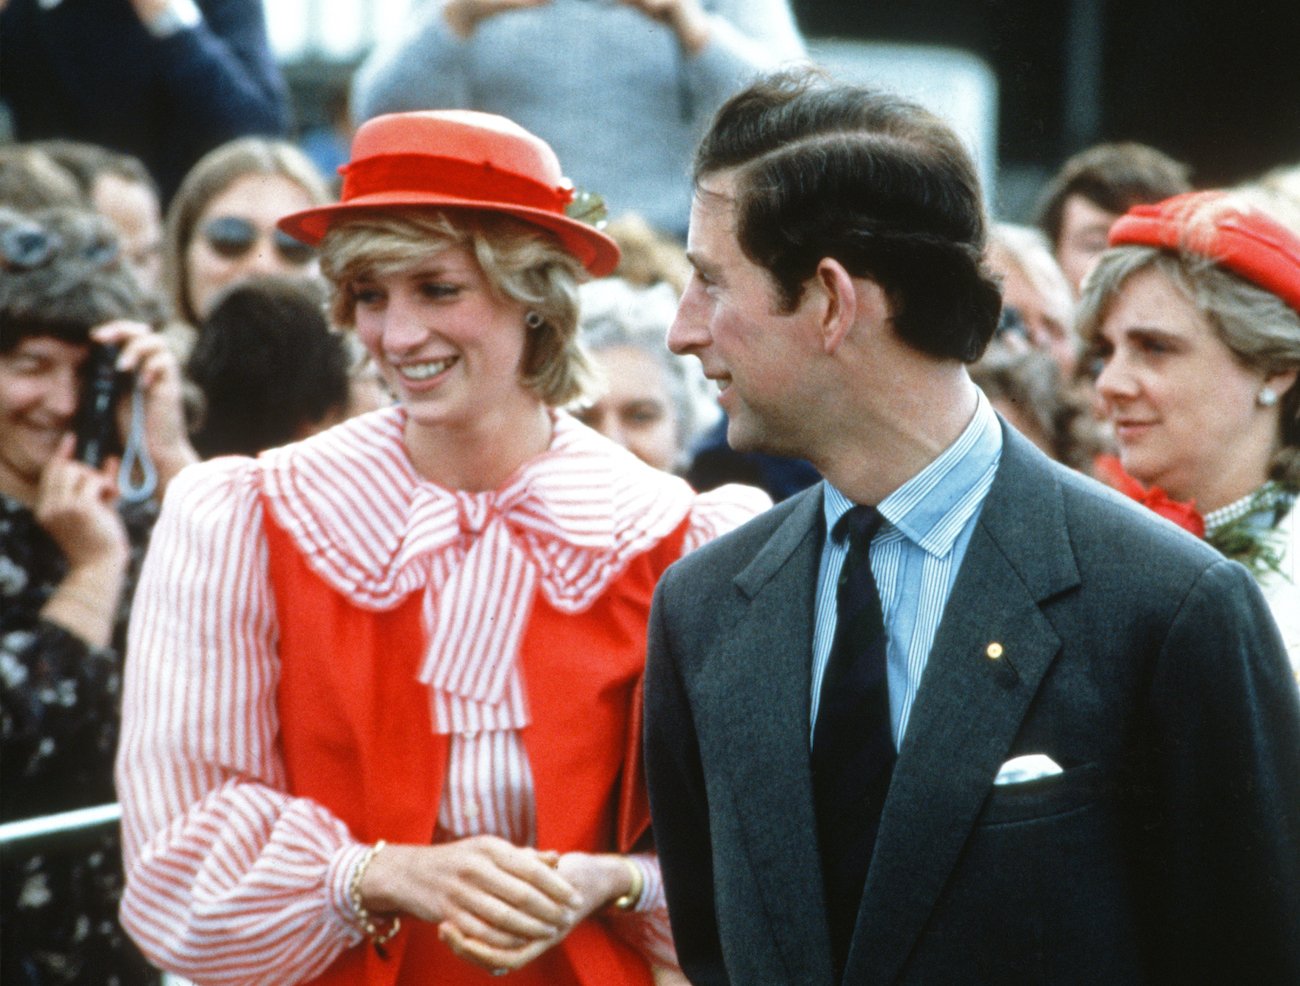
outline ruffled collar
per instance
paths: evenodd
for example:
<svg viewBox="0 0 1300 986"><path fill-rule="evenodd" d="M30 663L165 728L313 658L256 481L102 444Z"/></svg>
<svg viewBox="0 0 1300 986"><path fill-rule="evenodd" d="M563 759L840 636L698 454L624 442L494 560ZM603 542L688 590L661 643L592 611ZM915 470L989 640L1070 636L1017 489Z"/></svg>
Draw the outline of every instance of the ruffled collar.
<svg viewBox="0 0 1300 986"><path fill-rule="evenodd" d="M689 513L694 496L685 482L651 468L562 412L555 412L552 444L497 490L475 493L446 489L418 476L402 443L406 414L399 406L356 418L301 443L264 453L259 462L264 503L274 521L289 535L310 567L328 584L362 608L389 610L417 591L423 591L427 649L418 677L434 690L434 720L439 731L523 727L528 719L516 659L535 590L563 612L577 613L591 606L632 560L672 532Z"/></svg>

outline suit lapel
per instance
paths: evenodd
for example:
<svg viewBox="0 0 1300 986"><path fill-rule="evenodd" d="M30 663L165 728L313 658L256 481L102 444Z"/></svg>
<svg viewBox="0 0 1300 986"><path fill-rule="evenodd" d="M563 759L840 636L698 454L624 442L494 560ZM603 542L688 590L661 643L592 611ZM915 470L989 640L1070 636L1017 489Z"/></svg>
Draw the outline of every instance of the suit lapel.
<svg viewBox="0 0 1300 986"><path fill-rule="evenodd" d="M744 852L759 887L770 936L777 946L792 982L831 982L832 972L813 814L809 750L809 702L813 603L820 550L820 487L804 495L749 566L733 579L740 596L734 626L709 663L709 706L727 764L726 785L746 840Z"/></svg>
<svg viewBox="0 0 1300 986"><path fill-rule="evenodd" d="M1078 583L1060 491L1044 458L1004 426L1004 447L998 474L983 507L927 663L887 799L848 966L846 982L891 983L908 957L969 835L999 767L1006 758L1031 701L1061 643L1038 604ZM1000 644L1000 658L990 658L990 644Z"/></svg>

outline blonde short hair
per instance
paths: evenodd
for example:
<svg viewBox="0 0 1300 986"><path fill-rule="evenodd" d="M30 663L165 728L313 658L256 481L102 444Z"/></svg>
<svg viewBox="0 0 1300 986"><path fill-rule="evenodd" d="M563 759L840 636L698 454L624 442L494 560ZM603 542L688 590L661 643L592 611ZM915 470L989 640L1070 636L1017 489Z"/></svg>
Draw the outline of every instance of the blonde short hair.
<svg viewBox="0 0 1300 986"><path fill-rule="evenodd" d="M578 282L584 275L582 264L543 230L507 216L471 211L402 209L359 213L333 226L320 244L321 270L332 285L331 314L337 325L348 327L355 325L356 299L351 287L357 280L401 272L447 248L464 248L475 258L498 297L524 303L541 318L541 324L529 330L522 382L549 406L562 406L591 393L594 374L590 361L578 340Z"/></svg>

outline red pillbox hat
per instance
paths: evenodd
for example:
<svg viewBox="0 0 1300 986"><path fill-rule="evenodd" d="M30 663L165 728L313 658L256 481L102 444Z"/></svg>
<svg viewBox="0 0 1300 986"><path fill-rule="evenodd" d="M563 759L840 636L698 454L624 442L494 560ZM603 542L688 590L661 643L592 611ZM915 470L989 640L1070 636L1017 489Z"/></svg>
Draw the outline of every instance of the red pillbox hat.
<svg viewBox="0 0 1300 986"><path fill-rule="evenodd" d="M1208 258L1247 281L1276 295L1300 313L1300 237L1257 209L1223 191L1206 191L1181 194L1154 205L1137 205L1113 224L1108 239L1110 246L1137 245L1175 250Z"/></svg>

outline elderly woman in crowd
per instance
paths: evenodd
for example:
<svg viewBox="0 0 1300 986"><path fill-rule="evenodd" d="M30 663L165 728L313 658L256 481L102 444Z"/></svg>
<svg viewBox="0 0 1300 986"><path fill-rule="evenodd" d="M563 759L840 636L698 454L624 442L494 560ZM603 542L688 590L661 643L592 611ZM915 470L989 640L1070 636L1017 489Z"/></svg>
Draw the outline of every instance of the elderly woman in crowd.
<svg viewBox="0 0 1300 986"><path fill-rule="evenodd" d="M616 277L594 281L581 287L581 341L592 354L605 382L595 398L576 409L576 417L655 467L669 472L682 467L692 442L719 414L697 361L676 356L666 348L665 338L676 312L677 295L666 282L642 289Z"/></svg>
<svg viewBox="0 0 1300 986"><path fill-rule="evenodd" d="M748 489L698 497L680 480L653 469L559 410L580 395L588 368L576 340L578 275L607 275L618 259L612 240L563 213L572 194L548 145L507 120L486 114L450 111L386 115L358 130L340 204L286 216L280 227L320 247L337 323L353 327L400 402L256 459L223 458L186 471L167 500L145 568L132 631L120 779L128 873L123 921L154 961L196 979L288 983L478 983L486 967L531 984L650 983L653 963L672 963L664 904L638 771L638 695L649 601L659 573L683 552L759 511L765 500Z"/></svg>
<svg viewBox="0 0 1300 986"><path fill-rule="evenodd" d="M996 223L991 229L986 259L990 268L1002 278L1003 306L1002 337L1021 332L1029 346L1046 352L1058 365L1062 381L1072 381L1078 358L1078 340L1074 328L1074 303L1069 284L1051 253L1045 237L1036 229L1009 223Z"/></svg>
<svg viewBox="0 0 1300 986"><path fill-rule="evenodd" d="M166 345L139 320L151 316L150 305L123 260L112 228L103 218L82 210L50 209L24 216L0 207L0 720L3 744L0 820L8 822L114 802L112 778L132 551L142 546L152 513L146 501L120 513L115 459L92 465L73 456L93 457L87 443L76 438L116 431L115 407L106 401L98 425L83 395L94 364L108 343L119 348L115 366L130 373L140 387L144 444L162 486L195 455L184 438L178 368ZM138 984L155 978L116 922L122 880L118 834L115 828L6 846L0 882L0 979L7 984L116 982Z"/></svg>
<svg viewBox="0 0 1300 986"><path fill-rule="evenodd" d="M1300 339L1300 237L1244 200L1216 191L1178 196L1157 205L1135 207L1111 228L1110 247L1086 282L1079 314L1080 332L1101 361L1097 389L1114 430L1122 466L1135 480L1159 490L1146 492L1156 500L1190 501L1184 524L1255 572L1280 626L1294 664L1300 675L1300 531L1295 506L1300 486Z"/></svg>

